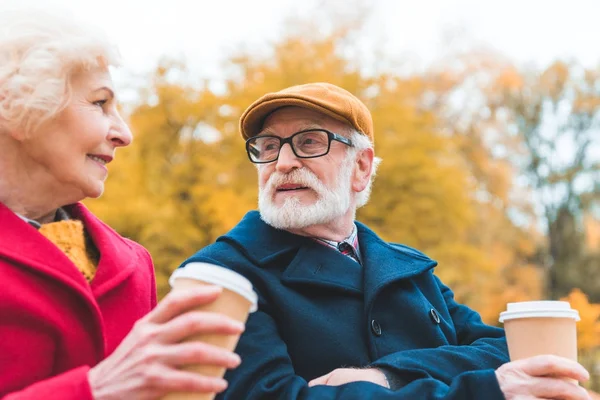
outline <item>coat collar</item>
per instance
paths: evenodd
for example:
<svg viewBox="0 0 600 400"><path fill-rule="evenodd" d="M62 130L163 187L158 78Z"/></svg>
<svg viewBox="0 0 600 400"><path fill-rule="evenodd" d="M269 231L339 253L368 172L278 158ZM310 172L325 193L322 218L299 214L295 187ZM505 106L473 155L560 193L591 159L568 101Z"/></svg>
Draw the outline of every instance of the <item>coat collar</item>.
<svg viewBox="0 0 600 400"><path fill-rule="evenodd" d="M133 247L114 231L99 220L81 203L64 207L72 218L81 220L101 255L96 276L90 285L67 257L60 250L33 227L20 218L0 202L0 257L12 260L24 268L28 268L37 273L41 273L70 287L85 297L91 300L91 295L98 298L121 283L134 271L138 256Z"/></svg>
<svg viewBox="0 0 600 400"><path fill-rule="evenodd" d="M260 267L283 258L291 259L282 275L282 281L290 283L322 286L365 293L365 301L367 305L382 287L394 281L418 275L434 267L437 263L419 252L405 246L389 244L378 237L374 232L364 225L357 222L359 242L363 261L362 267L343 255L316 242L312 239L273 228L264 222L257 211L250 211L237 226L219 240L232 242L243 253Z"/></svg>

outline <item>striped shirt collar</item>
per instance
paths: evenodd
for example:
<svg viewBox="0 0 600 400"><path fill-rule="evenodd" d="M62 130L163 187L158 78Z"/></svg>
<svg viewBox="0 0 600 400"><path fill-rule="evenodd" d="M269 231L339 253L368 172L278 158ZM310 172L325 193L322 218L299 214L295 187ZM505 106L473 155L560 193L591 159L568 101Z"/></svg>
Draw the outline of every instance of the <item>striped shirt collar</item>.
<svg viewBox="0 0 600 400"><path fill-rule="evenodd" d="M332 241L327 239L319 238L312 238L320 243L328 246L338 251L343 252L342 250L345 245L350 245L354 252L354 255L350 257L354 259L358 262L362 263L358 238L358 233L356 224L353 224L353 230L351 234L347 238L340 242Z"/></svg>

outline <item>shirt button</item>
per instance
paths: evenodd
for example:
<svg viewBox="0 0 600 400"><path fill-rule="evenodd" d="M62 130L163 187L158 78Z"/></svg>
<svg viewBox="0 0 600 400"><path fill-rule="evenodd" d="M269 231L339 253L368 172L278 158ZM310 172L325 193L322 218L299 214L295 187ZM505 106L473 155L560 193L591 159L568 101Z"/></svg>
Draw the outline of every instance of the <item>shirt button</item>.
<svg viewBox="0 0 600 400"><path fill-rule="evenodd" d="M430 311L430 316L432 320L435 324L440 324L441 320L439 315L437 311L433 308Z"/></svg>
<svg viewBox="0 0 600 400"><path fill-rule="evenodd" d="M371 329L374 335L377 336L381 336L382 332L380 324L375 320L373 319L371 322Z"/></svg>

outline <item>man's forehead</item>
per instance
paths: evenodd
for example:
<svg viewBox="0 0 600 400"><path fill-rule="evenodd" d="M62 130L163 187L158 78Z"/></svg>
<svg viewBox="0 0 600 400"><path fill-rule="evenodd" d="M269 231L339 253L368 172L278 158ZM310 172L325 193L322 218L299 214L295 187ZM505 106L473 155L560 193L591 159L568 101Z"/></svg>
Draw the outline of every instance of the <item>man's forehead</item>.
<svg viewBox="0 0 600 400"><path fill-rule="evenodd" d="M272 132L275 130L279 130L283 128L287 128L295 130L317 129L321 128L339 131L343 130L346 131L350 126L325 114L305 108L290 106L278 109L272 113L266 118L260 133Z"/></svg>

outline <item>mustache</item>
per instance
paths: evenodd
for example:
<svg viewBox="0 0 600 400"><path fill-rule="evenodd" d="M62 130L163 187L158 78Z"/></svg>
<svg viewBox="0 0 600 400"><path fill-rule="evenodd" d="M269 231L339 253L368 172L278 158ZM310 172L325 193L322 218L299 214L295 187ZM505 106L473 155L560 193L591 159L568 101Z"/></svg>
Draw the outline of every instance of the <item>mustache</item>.
<svg viewBox="0 0 600 400"><path fill-rule="evenodd" d="M313 189L321 188L322 184L315 174L306 169L302 168L303 169L297 169L285 174L275 171L268 180L266 187L269 191L274 191L278 186L290 183L298 184Z"/></svg>

